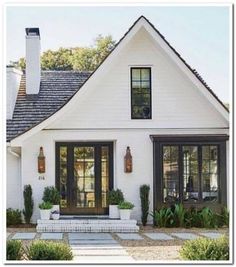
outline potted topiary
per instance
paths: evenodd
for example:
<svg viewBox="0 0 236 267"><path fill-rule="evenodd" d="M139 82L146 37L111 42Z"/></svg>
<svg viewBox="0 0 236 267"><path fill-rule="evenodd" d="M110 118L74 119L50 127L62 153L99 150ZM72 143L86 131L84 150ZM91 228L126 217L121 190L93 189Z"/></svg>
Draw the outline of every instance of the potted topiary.
<svg viewBox="0 0 236 267"><path fill-rule="evenodd" d="M50 219L51 211L53 205L49 202L41 202L43 203L39 204L40 214L42 220L48 220Z"/></svg>
<svg viewBox="0 0 236 267"><path fill-rule="evenodd" d="M119 217L119 215L118 204L123 201L124 201L124 197L122 191L120 189L114 190L114 189L108 192L109 213L109 218L116 219L120 218Z"/></svg>
<svg viewBox="0 0 236 267"><path fill-rule="evenodd" d="M60 194L56 187L50 186L48 186L50 187L45 187L43 195L43 201L45 202L49 202L53 204L53 206L51 212L58 211L56 212L60 213L60 205L59 207L60 201ZM57 215L56 217L58 217Z"/></svg>
<svg viewBox="0 0 236 267"><path fill-rule="evenodd" d="M129 220L130 218L131 211L134 207L135 206L131 203L126 201L122 201L124 202L121 202L118 206L120 214L120 219L123 220Z"/></svg>

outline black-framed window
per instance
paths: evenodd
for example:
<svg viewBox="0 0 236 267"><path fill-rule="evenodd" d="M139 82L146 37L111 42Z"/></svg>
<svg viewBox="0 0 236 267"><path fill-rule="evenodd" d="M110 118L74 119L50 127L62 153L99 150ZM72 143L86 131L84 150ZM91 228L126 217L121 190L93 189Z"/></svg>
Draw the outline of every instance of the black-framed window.
<svg viewBox="0 0 236 267"><path fill-rule="evenodd" d="M154 146L154 159L153 163L154 173L153 185L154 209L156 209L176 203L183 203L187 208L195 205L200 208L206 206L214 208L220 207L227 204L227 183L226 160L226 142L228 139L228 135L214 136L168 136L151 136Z"/></svg>
<svg viewBox="0 0 236 267"><path fill-rule="evenodd" d="M134 119L151 119L151 68L144 67L140 68L131 68L131 118Z"/></svg>

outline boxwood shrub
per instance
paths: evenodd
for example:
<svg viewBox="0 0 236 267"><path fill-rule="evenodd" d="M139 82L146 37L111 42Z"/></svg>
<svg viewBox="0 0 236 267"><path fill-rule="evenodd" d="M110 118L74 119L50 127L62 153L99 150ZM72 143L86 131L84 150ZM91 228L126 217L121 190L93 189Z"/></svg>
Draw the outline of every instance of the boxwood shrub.
<svg viewBox="0 0 236 267"><path fill-rule="evenodd" d="M205 238L204 237L193 240L186 241L182 247L180 251L180 255L182 259L187 260L229 260L229 243L228 239L224 236L222 237L217 239L213 239Z"/></svg>
<svg viewBox="0 0 236 267"><path fill-rule="evenodd" d="M17 209L8 208L7 211L7 226L21 224L22 222L22 220L21 211Z"/></svg>
<svg viewBox="0 0 236 267"><path fill-rule="evenodd" d="M7 241L6 256L7 260L20 260L22 257L23 252L22 249L22 245L21 241L17 240L9 240Z"/></svg>
<svg viewBox="0 0 236 267"><path fill-rule="evenodd" d="M38 240L40 241L34 241L30 246L28 250L28 259L31 260L72 260L73 258L72 252L70 246L66 244L49 241L44 241Z"/></svg>

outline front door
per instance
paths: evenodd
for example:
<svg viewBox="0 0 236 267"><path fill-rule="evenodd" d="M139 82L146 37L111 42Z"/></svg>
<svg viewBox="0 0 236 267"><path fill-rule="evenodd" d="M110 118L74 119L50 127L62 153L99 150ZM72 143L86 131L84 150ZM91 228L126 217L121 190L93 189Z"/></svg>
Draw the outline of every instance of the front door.
<svg viewBox="0 0 236 267"><path fill-rule="evenodd" d="M113 143L56 143L56 185L60 192L61 198L60 209L61 207L61 214L72 214L95 215L108 214L108 208L107 197L108 191L113 188Z"/></svg>

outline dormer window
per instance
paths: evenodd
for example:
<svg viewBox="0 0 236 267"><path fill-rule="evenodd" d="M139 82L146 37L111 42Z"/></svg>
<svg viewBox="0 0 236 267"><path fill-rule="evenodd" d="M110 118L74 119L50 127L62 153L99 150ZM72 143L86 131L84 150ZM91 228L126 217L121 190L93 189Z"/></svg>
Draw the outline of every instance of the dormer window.
<svg viewBox="0 0 236 267"><path fill-rule="evenodd" d="M151 119L151 68L144 67L142 68L138 68L134 67L136 68L131 68L131 118L134 119Z"/></svg>

